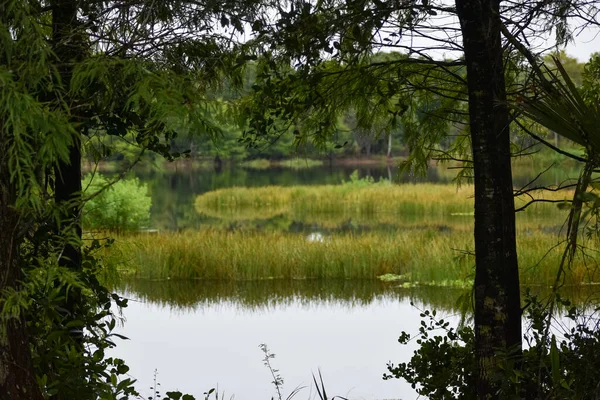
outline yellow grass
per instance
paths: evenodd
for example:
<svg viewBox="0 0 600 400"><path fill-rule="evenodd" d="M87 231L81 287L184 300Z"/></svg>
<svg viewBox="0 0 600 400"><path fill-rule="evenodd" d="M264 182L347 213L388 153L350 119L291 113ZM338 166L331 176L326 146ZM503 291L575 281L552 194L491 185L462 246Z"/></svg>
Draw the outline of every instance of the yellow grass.
<svg viewBox="0 0 600 400"><path fill-rule="evenodd" d="M447 286L467 286L473 277L474 259L469 253L473 248L473 237L470 231L441 232L435 229L426 228L400 231L391 234L371 233L359 235L349 234L325 237L323 242L309 242L304 235L275 232L228 232L207 230L153 235L120 236L108 254L108 262L121 268L122 274L151 279L195 279L227 281L232 280L292 279L373 279L386 274L400 275L407 284L429 284ZM558 241L557 236L541 232L519 231L518 248L522 283L550 285L554 279L562 250L560 246L548 252ZM596 262L579 257L568 276L567 283L580 284L600 281Z"/></svg>

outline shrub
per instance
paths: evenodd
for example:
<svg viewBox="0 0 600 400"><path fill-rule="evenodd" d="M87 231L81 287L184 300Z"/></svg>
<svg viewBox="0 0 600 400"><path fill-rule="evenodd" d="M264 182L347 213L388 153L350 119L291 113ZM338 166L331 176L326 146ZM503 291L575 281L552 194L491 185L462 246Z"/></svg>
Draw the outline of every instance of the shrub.
<svg viewBox="0 0 600 400"><path fill-rule="evenodd" d="M534 399L598 399L598 383L600 379L600 333L597 316L598 308L575 307L568 301L556 296L557 307L562 313L563 324L555 318L549 318L548 310L543 303L527 291L525 298L528 305L525 320L529 327L524 338L526 345L520 356L512 357L497 348L497 354L504 357L497 357L502 374L493 378L503 382L498 398L505 399L521 398ZM449 322L436 318L436 312L425 311L420 315L423 319L416 340L420 347L414 353L410 361L396 365L389 363L384 379L398 378L407 381L419 394L433 400L459 399L468 400L476 398L475 387L478 361L475 354L475 336L473 328L461 325L456 329L449 326ZM403 331L398 341L406 345L413 337ZM547 321L557 321L552 324L552 329L547 330ZM442 335L435 335L435 331L441 331Z"/></svg>
<svg viewBox="0 0 600 400"><path fill-rule="evenodd" d="M140 183L137 178L119 180L112 184L103 176L99 174L89 174L84 177L83 183L84 193L91 198L85 203L83 213L83 224L86 229L101 229L113 231L131 231L138 230L149 223L151 198L148 194L147 185Z"/></svg>

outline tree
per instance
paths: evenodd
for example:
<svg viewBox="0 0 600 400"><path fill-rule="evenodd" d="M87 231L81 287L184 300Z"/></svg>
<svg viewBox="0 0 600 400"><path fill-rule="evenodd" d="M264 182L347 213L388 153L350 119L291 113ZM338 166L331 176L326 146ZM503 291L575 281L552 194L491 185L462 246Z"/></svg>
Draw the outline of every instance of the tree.
<svg viewBox="0 0 600 400"><path fill-rule="evenodd" d="M511 170L510 135L510 123L504 76L504 65L501 35L500 4L499 0L456 0L456 10L461 26L466 64L469 99L469 125L472 146L475 190L475 250L476 264L474 288L475 348L477 360L477 391L479 399L497 398L502 386L503 375L498 364L498 351L519 359L522 342L519 277L517 260L515 216Z"/></svg>
<svg viewBox="0 0 600 400"><path fill-rule="evenodd" d="M111 302L126 304L98 283L97 275L98 263L91 254L102 246L97 242L82 246L80 215L83 205L80 168L82 143L97 134L132 135L141 153L149 149L171 159L179 155L171 152L169 142L181 131L201 131L212 137L218 130L216 121L224 112L207 95L207 89L228 74L233 82L238 82L243 61L233 51L238 47L231 39L232 31L243 31L242 20L256 12L260 2L210 1L200 5L193 1L168 2L140 1L84 2L67 0L40 2L0 1L0 220L3 224L0 239L0 303L1 307L0 352L0 399L37 399L43 395L64 398L88 398L129 393L131 381L111 387L111 371L120 376L126 369L119 361L104 358L103 350L108 347L112 320ZM212 29L216 20L225 28L219 34ZM40 277L46 277L53 285L41 284ZM100 334L84 336L86 331Z"/></svg>
<svg viewBox="0 0 600 400"><path fill-rule="evenodd" d="M43 399L33 372L25 315L18 313L12 316L4 312L0 316L0 381L1 399ZM19 214L13 209L17 196L11 181L8 158L8 146L5 142L0 144L0 149L2 156L0 156L0 223L2 227L0 231L0 269L3 273L0 283L0 291L13 290L18 290L23 277L20 268L19 248L21 243L20 238L15 235L19 228ZM5 130L4 116L0 120Z"/></svg>
<svg viewBox="0 0 600 400"><path fill-rule="evenodd" d="M335 130L335 116L347 109L361 110L369 115L386 114L391 124L401 120L412 153L407 166L417 167L436 154L435 145L446 135L448 120L458 128L468 125L466 140L456 140L450 149L442 154L445 158L463 161L473 167L475 184L475 347L477 358L477 392L479 398L499 398L502 394L502 385L508 365L518 368L521 351L521 310L515 232L515 214L511 173L510 128L512 120L507 105L507 96L516 97L524 89L518 80L505 81L505 76L513 76L519 59L505 59L501 33L505 25L519 37L536 37L548 31L548 26L556 26L558 42L563 43L570 35L568 22L571 16L594 16L594 5L587 2L501 2L497 0L456 0L454 7L444 2L420 1L331 1L292 2L286 10L279 9L277 25L259 25L257 40L264 39L263 63L271 68L260 74L257 96L261 109L253 113L246 140L251 141L261 137L261 132L284 129L279 121L294 121L309 113L311 118L306 125L317 143L324 143ZM384 48L403 49L408 53L398 59L373 62L373 54ZM441 49L449 54L455 52L462 55L454 59L437 60L431 52ZM420 106L427 105L424 119L418 118ZM447 22L449 15L458 18L459 26ZM296 137L297 143L304 143L308 134ZM294 72L286 71L282 66L294 65ZM461 66L466 66L466 77Z"/></svg>

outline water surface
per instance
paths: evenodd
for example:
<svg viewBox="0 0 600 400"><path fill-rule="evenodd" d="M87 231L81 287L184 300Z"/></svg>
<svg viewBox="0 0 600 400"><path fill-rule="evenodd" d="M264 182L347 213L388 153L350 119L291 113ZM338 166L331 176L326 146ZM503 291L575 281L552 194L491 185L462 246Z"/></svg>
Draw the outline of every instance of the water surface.
<svg viewBox="0 0 600 400"><path fill-rule="evenodd" d="M413 399L418 397L408 384L398 380L382 381L387 363L407 361L416 347L414 342L405 347L396 342L402 330L415 334L420 324L420 309L434 307L453 321L458 321L460 313L456 307L457 300L465 292L457 289L402 289L376 282L284 282L278 281L236 283L166 282L133 281L126 284L121 289L128 297L135 299L125 311L126 323L120 332L132 339L119 344L116 353L127 361L145 394L149 394L155 368L163 390L176 389L199 396L208 389L218 386L228 399L232 394L237 399L270 399L275 393L270 372L262 363L264 355L258 346L264 342L276 356L272 361L284 379L284 397L297 386L306 386L296 399L314 398L314 386L311 395L312 373L321 372L329 395L340 395L354 399Z"/></svg>
<svg viewBox="0 0 600 400"><path fill-rule="evenodd" d="M407 346L398 345L397 339L401 332L418 333L421 309L437 309L440 316L448 318L455 324L469 313L470 297L464 290L439 288L401 288L376 282L323 281L202 282L132 281L123 283L119 291L134 300L125 311L126 323L120 331L132 340L120 343L114 354L126 360L133 376L139 380L142 394L149 396L155 368L163 391L176 389L202 397L203 392L217 386L227 399L233 395L237 399L270 399L275 394L269 370L262 365L263 355L258 346L265 342L276 356L272 361L284 379L284 397L298 386L308 386L295 399L314 398L314 389L310 389L313 374L321 371L329 396L339 395L354 399L413 399L418 397L408 384L398 380L382 381L388 362L407 362L417 345L413 342ZM161 172L137 172L138 177L149 186L152 203L151 216L152 228L163 230L197 229L209 222L206 217L198 214L194 207L195 197L203 193L223 187L313 184L338 184L349 179L354 167L321 167L300 170L280 169L256 170L235 168L218 171L177 168ZM394 168L359 168L359 176L390 179L396 182L426 181L451 184L454 175L442 169L430 169L426 177L398 176ZM543 177L542 184L554 184L576 174L557 170ZM315 226L277 220L272 222L306 234ZM527 184L536 174L526 170L515 179L515 186ZM449 222L439 220L441 232L453 228Z"/></svg>

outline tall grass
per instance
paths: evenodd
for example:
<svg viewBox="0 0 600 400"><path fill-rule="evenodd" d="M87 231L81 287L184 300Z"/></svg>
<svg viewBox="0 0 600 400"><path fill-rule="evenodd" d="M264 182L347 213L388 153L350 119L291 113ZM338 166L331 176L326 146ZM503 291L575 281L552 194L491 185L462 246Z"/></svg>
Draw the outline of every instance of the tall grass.
<svg viewBox="0 0 600 400"><path fill-rule="evenodd" d="M286 160L282 160L276 163L278 166L286 168L296 169L300 169L316 167L324 165L322 160L317 160L299 157L300 158L294 158Z"/></svg>
<svg viewBox="0 0 600 400"><path fill-rule="evenodd" d="M196 201L196 208L199 212L225 210L229 210L234 213L244 209L260 209L282 207L300 212L312 213L337 214L346 212L361 213L390 213L395 214L403 212L412 214L419 213L437 214L466 213L471 212L473 208L470 187L459 188L449 185L421 184L417 185L393 185L386 182L367 185L336 185L283 187L273 186L251 188L239 187L212 191L199 196Z"/></svg>
<svg viewBox="0 0 600 400"><path fill-rule="evenodd" d="M384 234L372 233L357 235L350 234L328 237L322 242L308 242L304 236L277 232L229 232L208 230L166 234L126 236L118 238L106 259L113 265L119 264L123 275L149 279L196 279L225 281L275 279L375 279L381 275L392 274L401 277L401 282L412 285L468 286L473 276L474 259L468 251L473 249L473 237L470 231L441 232L433 229L427 229ZM562 248L556 245L557 236L539 231L532 233L519 232L518 247L522 283L548 285L554 279ZM567 283L574 284L596 282L600 281L596 263L580 257L569 274Z"/></svg>
<svg viewBox="0 0 600 400"><path fill-rule="evenodd" d="M252 159L254 160L249 160L241 162L240 165L243 167L253 169L267 169L271 167L271 163L270 160L266 159Z"/></svg>
<svg viewBox="0 0 600 400"><path fill-rule="evenodd" d="M277 186L257 187L253 188L237 187L211 191L197 197L195 204L197 212L209 216L229 220L264 219L284 214L288 217L298 221L317 220L321 221L328 220L330 225L345 220L388 223L400 221L404 223L410 222L426 224L437 223L454 223L460 221L472 222L473 206L473 189L471 185L456 186L439 184L415 184L393 185L386 181L373 183L359 181L340 185L304 186L281 187ZM525 212L518 215L518 219L550 223L561 223L566 213L552 204L545 203L531 206ZM532 193L535 199L567 200L571 194L567 192L553 193ZM515 206L520 207L530 201L531 197L520 197L515 200Z"/></svg>
<svg viewBox="0 0 600 400"><path fill-rule="evenodd" d="M278 167L294 169L302 169L323 166L323 162L324 161L298 157L285 160L254 159L241 162L241 166L252 169L268 169L272 167Z"/></svg>
<svg viewBox="0 0 600 400"><path fill-rule="evenodd" d="M272 279L296 280L301 279L376 279L380 277L392 277L407 285L469 286L473 278L473 187L468 185L410 184L400 185L354 179L341 185L241 188L222 189L201 195L196 200L196 211L226 221L246 221L248 225L263 226L252 221L275 220L276 230L237 229L237 223L227 231L210 228L194 231L153 235L120 236L107 257L113 265L119 265L123 274L146 279L192 279L226 281L246 281ZM524 284L552 284L563 248L558 242L558 232L566 214L553 204L544 203L529 208L518 216L518 246L521 280ZM358 234L352 229L336 229L341 232L317 243L307 241L304 235L287 232L291 221L322 227L373 223L390 225L389 231L369 231ZM573 284L599 282L597 265L591 258L579 257L566 281ZM536 198L559 200L569 199L570 193L530 193ZM516 198L516 206L520 207L532 198Z"/></svg>
<svg viewBox="0 0 600 400"><path fill-rule="evenodd" d="M387 213L407 212L448 213L468 213L473 211L473 185L464 185L460 187L444 184L413 184L393 185L386 181L369 184L354 184L282 187L278 186L254 187L238 187L215 190L197 197L196 206L199 211L209 209L216 210L225 208L234 209L272 207L285 206L308 211L316 211L324 213L337 212L341 209L349 209L357 211ZM537 192L531 194L536 198L565 200L570 198L571 192ZM531 198L523 196L515 199L516 207L522 206Z"/></svg>

